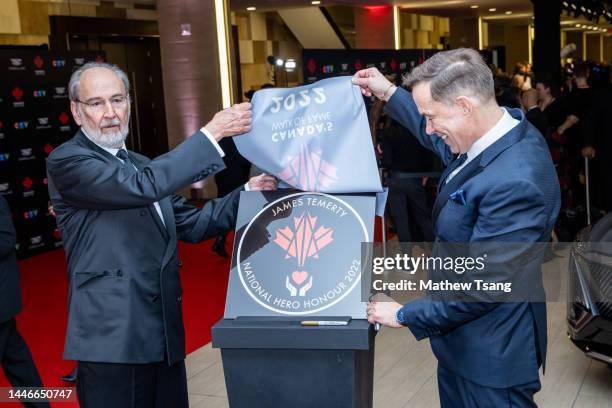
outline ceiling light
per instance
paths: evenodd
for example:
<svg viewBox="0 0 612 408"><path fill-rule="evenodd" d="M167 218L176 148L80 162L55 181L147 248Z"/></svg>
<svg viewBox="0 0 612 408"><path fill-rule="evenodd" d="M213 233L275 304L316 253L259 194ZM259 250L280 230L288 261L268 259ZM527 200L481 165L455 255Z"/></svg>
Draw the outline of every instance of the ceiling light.
<svg viewBox="0 0 612 408"><path fill-rule="evenodd" d="M476 5L471 5L470 8L472 9L476 9L480 6Z"/></svg>
<svg viewBox="0 0 612 408"><path fill-rule="evenodd" d="M491 8L490 7L489 12L494 12L498 9L494 8Z"/></svg>
<svg viewBox="0 0 612 408"><path fill-rule="evenodd" d="M321 1L317 0L314 0L312 1L311 2L312 5L317 5L321 4Z"/></svg>
<svg viewBox="0 0 612 408"><path fill-rule="evenodd" d="M512 14L512 11L506 11L505 14L508 15Z"/></svg>
<svg viewBox="0 0 612 408"><path fill-rule="evenodd" d="M283 66L285 61L283 59L279 58L276 61L276 65L280 67L282 67Z"/></svg>
<svg viewBox="0 0 612 408"><path fill-rule="evenodd" d="M249 11L255 11L256 9L256 7L252 6L245 8Z"/></svg>
<svg viewBox="0 0 612 408"><path fill-rule="evenodd" d="M579 28L582 26L579 24L575 24L575 27Z"/></svg>

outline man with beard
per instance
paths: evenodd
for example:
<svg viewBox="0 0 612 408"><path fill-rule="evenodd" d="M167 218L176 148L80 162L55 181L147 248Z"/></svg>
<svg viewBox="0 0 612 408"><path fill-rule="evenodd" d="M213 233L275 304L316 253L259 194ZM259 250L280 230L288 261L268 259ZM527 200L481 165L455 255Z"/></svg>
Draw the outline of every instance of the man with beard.
<svg viewBox="0 0 612 408"><path fill-rule="evenodd" d="M222 138L248 132L252 115L249 103L236 105L217 113L210 122L174 149L152 160L125 149L130 114L129 81L125 73L112 64L88 63L74 72L69 83L71 110L75 121L81 127L74 138L55 149L48 159L49 191L68 260L69 276L69 313L64 358L78 361L77 393L81 407L188 407L185 363L185 342L181 308L182 295L177 248L177 239L196 243L234 228L240 188L221 199L210 201L201 209L189 205L184 198L172 194L177 190L223 169L222 152L217 143ZM277 188L274 177L262 175L250 180L245 187L254 190Z"/></svg>

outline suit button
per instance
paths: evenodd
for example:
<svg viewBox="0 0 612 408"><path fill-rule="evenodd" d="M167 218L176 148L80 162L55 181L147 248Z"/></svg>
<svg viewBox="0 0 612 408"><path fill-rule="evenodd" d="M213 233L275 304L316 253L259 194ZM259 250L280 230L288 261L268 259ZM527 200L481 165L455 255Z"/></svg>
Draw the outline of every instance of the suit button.
<svg viewBox="0 0 612 408"><path fill-rule="evenodd" d="M178 267L180 267L178 268L183 267L183 262L179 260L178 263Z"/></svg>
<svg viewBox="0 0 612 408"><path fill-rule="evenodd" d="M141 216L146 216L147 212L146 210L141 210L140 213Z"/></svg>

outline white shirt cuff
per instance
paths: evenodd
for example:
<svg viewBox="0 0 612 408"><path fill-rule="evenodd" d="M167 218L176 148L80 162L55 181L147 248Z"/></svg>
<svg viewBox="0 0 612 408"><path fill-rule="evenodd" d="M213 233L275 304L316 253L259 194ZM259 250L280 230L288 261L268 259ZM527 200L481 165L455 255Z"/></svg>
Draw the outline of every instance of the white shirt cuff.
<svg viewBox="0 0 612 408"><path fill-rule="evenodd" d="M244 187L245 191L251 191L249 186L248 182L244 184Z"/></svg>
<svg viewBox="0 0 612 408"><path fill-rule="evenodd" d="M200 130L210 141L218 152L221 157L225 157L225 154L212 134L207 130L203 127Z"/></svg>

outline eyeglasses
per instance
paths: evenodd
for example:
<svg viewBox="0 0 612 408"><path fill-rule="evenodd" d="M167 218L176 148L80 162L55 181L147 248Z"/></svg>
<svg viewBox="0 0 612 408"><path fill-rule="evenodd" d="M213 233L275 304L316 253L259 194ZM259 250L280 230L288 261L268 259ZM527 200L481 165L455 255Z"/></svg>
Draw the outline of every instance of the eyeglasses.
<svg viewBox="0 0 612 408"><path fill-rule="evenodd" d="M84 105L88 107L92 111L96 112L100 112L105 109L107 100L105 99L95 99L91 101L87 102L76 99L75 101ZM122 95L118 95L120 96L115 96L109 99L108 101L113 109L120 109L125 108L128 98Z"/></svg>

